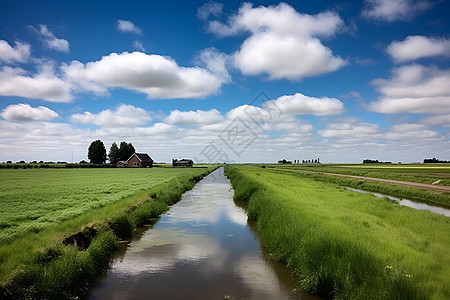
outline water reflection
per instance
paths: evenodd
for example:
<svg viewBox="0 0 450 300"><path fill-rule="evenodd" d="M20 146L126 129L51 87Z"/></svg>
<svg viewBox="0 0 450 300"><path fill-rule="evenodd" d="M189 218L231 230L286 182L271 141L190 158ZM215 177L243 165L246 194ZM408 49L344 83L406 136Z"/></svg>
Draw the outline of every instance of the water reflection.
<svg viewBox="0 0 450 300"><path fill-rule="evenodd" d="M235 299L311 299L316 298L305 294L293 294L293 287L289 274L285 268L264 258L257 240L247 225L247 217L243 209L235 206L232 200L233 194L229 180L223 174L223 167L203 179L161 218L154 226L152 230L147 231L137 240L132 241L124 255L114 263L107 275L92 291L88 297L90 299L138 299L143 298L166 299L223 299L226 295Z"/></svg>
<svg viewBox="0 0 450 300"><path fill-rule="evenodd" d="M442 207L434 206L429 205L424 203L416 202L410 200L404 199L382 194L349 187L345 187L346 189L357 192L364 193L368 193L374 195L379 198L387 198L391 200L395 201L400 205L410 207L419 210L426 210L435 213L444 215L448 217L450 217L450 210Z"/></svg>

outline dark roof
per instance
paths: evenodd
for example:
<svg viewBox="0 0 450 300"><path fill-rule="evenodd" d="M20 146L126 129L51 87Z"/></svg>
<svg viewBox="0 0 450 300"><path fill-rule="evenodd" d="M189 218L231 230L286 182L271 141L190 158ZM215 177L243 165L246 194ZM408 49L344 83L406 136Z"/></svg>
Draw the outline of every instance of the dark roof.
<svg viewBox="0 0 450 300"><path fill-rule="evenodd" d="M181 160L177 160L174 162L181 163L179 162L184 163L193 163L193 160L189 159L179 159Z"/></svg>
<svg viewBox="0 0 450 300"><path fill-rule="evenodd" d="M128 161L134 156L135 156L142 162L153 162L153 161L148 154L144 153L134 153L128 160Z"/></svg>

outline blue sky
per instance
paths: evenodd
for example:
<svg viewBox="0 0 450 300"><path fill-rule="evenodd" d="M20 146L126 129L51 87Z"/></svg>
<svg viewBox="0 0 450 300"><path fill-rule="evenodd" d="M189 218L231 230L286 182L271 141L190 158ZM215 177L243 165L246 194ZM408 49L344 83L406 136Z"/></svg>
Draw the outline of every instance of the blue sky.
<svg viewBox="0 0 450 300"><path fill-rule="evenodd" d="M108 150L112 142L132 142L138 152L148 152L155 161L169 161L173 158L186 157L205 162L273 162L283 158L294 160L320 158L322 162L360 162L366 158L397 162L414 162L433 157L450 160L450 46L449 1L429 0L293 1L280 2L258 1L248 2L154 1L17 1L3 0L0 16L0 162L10 160L79 161L87 158L87 149L91 141L101 138Z"/></svg>

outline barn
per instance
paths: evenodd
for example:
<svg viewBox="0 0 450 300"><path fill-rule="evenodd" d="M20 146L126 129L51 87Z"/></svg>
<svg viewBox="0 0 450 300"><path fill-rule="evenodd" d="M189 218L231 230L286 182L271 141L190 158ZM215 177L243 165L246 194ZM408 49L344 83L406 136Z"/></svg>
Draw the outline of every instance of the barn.
<svg viewBox="0 0 450 300"><path fill-rule="evenodd" d="M153 167L153 162L154 162L148 154L144 153L135 153L125 162L126 161L121 161L118 163L118 167L124 167L143 168L149 168Z"/></svg>
<svg viewBox="0 0 450 300"><path fill-rule="evenodd" d="M177 160L179 159L173 159L172 162L172 166L177 167L192 167L194 163L193 160L189 159L183 159Z"/></svg>

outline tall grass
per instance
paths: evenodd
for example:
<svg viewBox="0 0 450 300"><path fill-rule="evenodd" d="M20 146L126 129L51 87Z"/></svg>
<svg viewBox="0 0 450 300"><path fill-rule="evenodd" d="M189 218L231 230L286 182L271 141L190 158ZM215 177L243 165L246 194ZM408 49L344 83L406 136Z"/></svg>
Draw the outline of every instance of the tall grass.
<svg viewBox="0 0 450 300"><path fill-rule="evenodd" d="M86 212L77 217L46 228L36 234L29 234L14 240L9 244L0 247L0 298L10 299L67 299L76 297L86 292L93 279L109 265L110 257L116 248L118 239L128 237L136 227L168 210L168 205L172 204L179 200L184 192L192 187L197 181L214 169L206 168L176 177L168 182L154 186L149 189L142 191L109 205Z"/></svg>
<svg viewBox="0 0 450 300"><path fill-rule="evenodd" d="M401 207L369 195L354 193L308 178L300 178L290 174L277 173L272 170L250 167L229 167L225 170L232 182L237 200L249 200L248 209L249 218L257 220L260 241L264 249L274 258L287 264L303 288L326 298L349 299L444 299L450 298L450 289L447 284L450 273L449 265L450 225L446 217Z"/></svg>

